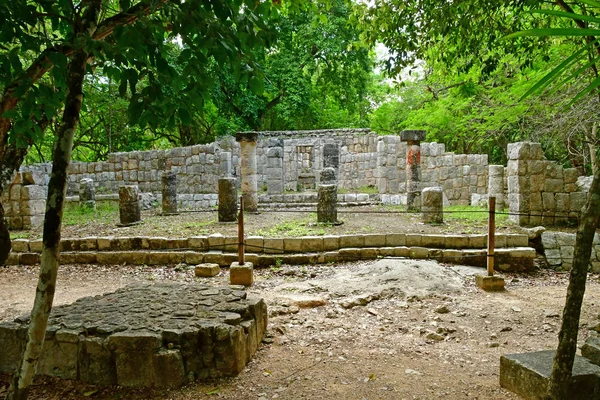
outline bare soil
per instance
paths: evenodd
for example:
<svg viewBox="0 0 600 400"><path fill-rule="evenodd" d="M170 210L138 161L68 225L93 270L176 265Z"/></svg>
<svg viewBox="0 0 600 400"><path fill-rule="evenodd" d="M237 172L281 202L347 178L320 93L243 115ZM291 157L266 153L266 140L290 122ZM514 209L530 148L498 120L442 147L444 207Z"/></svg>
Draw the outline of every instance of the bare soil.
<svg viewBox="0 0 600 400"><path fill-rule="evenodd" d="M507 290L501 293L484 293L474 285L473 269L411 262L412 273L398 273L395 278L382 273L384 283L396 285L393 290L381 291L375 296L369 284L359 290L345 283L363 278L377 279L377 268L382 267L387 271L402 260L377 260L379 261L332 265L271 268L255 271L256 283L249 289L249 293L265 298L271 313L268 336L251 362L237 377L197 383L175 390L128 389L117 387L101 388L75 382L43 377L37 378L30 399L261 399L436 399L517 399L515 395L500 388L498 383L499 357L503 354L555 348L568 277L565 273L541 270L533 275L505 275ZM80 297L109 292L133 282L170 281L223 285L228 283L228 270L223 270L217 278L195 278L192 268L181 266L148 267L142 266L66 266L60 268L55 304L69 303ZM38 267L0 267L0 320L8 320L29 311L33 302ZM598 324L598 305L600 301L600 279L590 275L581 318L580 342L593 333L590 328ZM0 374L0 398L7 388L9 376ZM312 308L301 308L294 304L317 306ZM364 304L347 308L354 301ZM430 332L437 332L442 337L436 339Z"/></svg>

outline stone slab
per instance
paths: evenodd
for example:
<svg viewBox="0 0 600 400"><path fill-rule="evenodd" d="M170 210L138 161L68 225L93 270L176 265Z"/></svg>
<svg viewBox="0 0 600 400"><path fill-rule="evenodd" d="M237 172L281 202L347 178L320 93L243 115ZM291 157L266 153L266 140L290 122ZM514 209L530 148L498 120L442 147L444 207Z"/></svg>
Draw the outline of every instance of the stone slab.
<svg viewBox="0 0 600 400"><path fill-rule="evenodd" d="M200 277L213 277L219 274L220 272L220 268L219 264L211 263L202 263L204 264L200 264L195 267L195 276Z"/></svg>
<svg viewBox="0 0 600 400"><path fill-rule="evenodd" d="M247 297L246 292L233 287L218 287L172 283L131 285L108 294L80 299L69 305L54 307L50 316L38 373L80 380L91 384L139 387L178 387L192 380L237 375L254 355L267 327L267 307L262 299ZM28 316L22 316L11 322L0 323L0 345L4 350L0 362L0 371L10 373L17 367L26 338Z"/></svg>
<svg viewBox="0 0 600 400"><path fill-rule="evenodd" d="M600 366L600 337L593 336L588 338L584 344L581 349L582 356L584 357L594 364Z"/></svg>
<svg viewBox="0 0 600 400"><path fill-rule="evenodd" d="M549 379L551 373L555 351L550 350L536 352L505 355L500 357L500 386L513 392L526 400L532 399L542 399L546 393ZM600 367L593 364L581 356L576 356L573 368L573 375L569 391L569 400L581 400L598 399L600 395Z"/></svg>
<svg viewBox="0 0 600 400"><path fill-rule="evenodd" d="M505 283L504 278L498 276L476 275L475 279L477 286L483 290L488 291L502 291L505 287Z"/></svg>

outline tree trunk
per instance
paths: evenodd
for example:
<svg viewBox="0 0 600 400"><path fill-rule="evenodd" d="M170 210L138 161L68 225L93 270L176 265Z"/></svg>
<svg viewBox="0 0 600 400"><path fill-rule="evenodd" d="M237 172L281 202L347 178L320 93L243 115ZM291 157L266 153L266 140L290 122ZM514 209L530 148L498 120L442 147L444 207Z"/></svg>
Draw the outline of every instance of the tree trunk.
<svg viewBox="0 0 600 400"><path fill-rule="evenodd" d="M547 398L553 400L565 400L569 398L568 391L572 375L572 370L575 356L581 308L585 291L587 272L592 250L593 237L600 222L600 170L596 168L587 201L582 213L577 233L573 261L565 305L563 312L562 324L559 334L559 343L550 379Z"/></svg>
<svg viewBox="0 0 600 400"><path fill-rule="evenodd" d="M64 198L66 194L67 182L67 170L70 160L74 134L78 125L83 96L82 89L88 57L84 51L78 51L73 57L68 70L68 85L62 122L57 137L53 155L53 166L49 184L43 236L43 246L40 271L35 300L31 315L27 336L28 340L20 365L13 378L6 397L7 400L22 400L27 399L29 388L33 380L40 357L48 319L52 306L58 269L58 253L60 238Z"/></svg>

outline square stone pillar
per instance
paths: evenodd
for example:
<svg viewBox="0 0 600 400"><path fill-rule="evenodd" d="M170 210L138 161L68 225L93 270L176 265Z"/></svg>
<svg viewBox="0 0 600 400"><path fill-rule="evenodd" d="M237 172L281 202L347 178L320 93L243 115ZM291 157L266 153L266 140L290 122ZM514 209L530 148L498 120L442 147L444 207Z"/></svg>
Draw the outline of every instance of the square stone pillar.
<svg viewBox="0 0 600 400"><path fill-rule="evenodd" d="M240 143L241 157L240 163L241 165L241 185L245 211L254 212L258 212L257 162L256 151L258 132L240 132L236 134L236 140Z"/></svg>
<svg viewBox="0 0 600 400"><path fill-rule="evenodd" d="M426 131L422 130L403 130L400 135L402 141L407 142L406 165L406 181L407 203L407 211L420 211L421 207L420 174L421 176L421 151L420 142L425 140L426 136Z"/></svg>

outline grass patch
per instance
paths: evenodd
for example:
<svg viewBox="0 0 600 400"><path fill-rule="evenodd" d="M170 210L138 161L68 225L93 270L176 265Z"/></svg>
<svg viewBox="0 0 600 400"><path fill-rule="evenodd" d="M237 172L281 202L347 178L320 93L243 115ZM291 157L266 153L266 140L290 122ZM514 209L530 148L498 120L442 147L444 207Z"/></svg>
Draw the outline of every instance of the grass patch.
<svg viewBox="0 0 600 400"><path fill-rule="evenodd" d="M30 232L26 231L11 231L10 234L10 238L11 240L18 239L29 239L31 234Z"/></svg>
<svg viewBox="0 0 600 400"><path fill-rule="evenodd" d="M101 222L118 221L119 215L119 205L115 202L105 202L97 202L97 206L96 210L85 207L81 207L78 202L66 203L63 214L63 224L67 226L82 225L91 222Z"/></svg>
<svg viewBox="0 0 600 400"><path fill-rule="evenodd" d="M444 219L453 220L459 220L463 222L469 222L487 224L489 214L487 208L485 207L462 205L455 205L444 208ZM505 224L508 220L508 215L504 214L496 214L496 225Z"/></svg>
<svg viewBox="0 0 600 400"><path fill-rule="evenodd" d="M291 237L312 236L316 235L320 236L326 234L324 226L316 225L316 214L311 213L309 217L305 218L281 222L271 227L260 229L253 233L252 235L267 237Z"/></svg>

